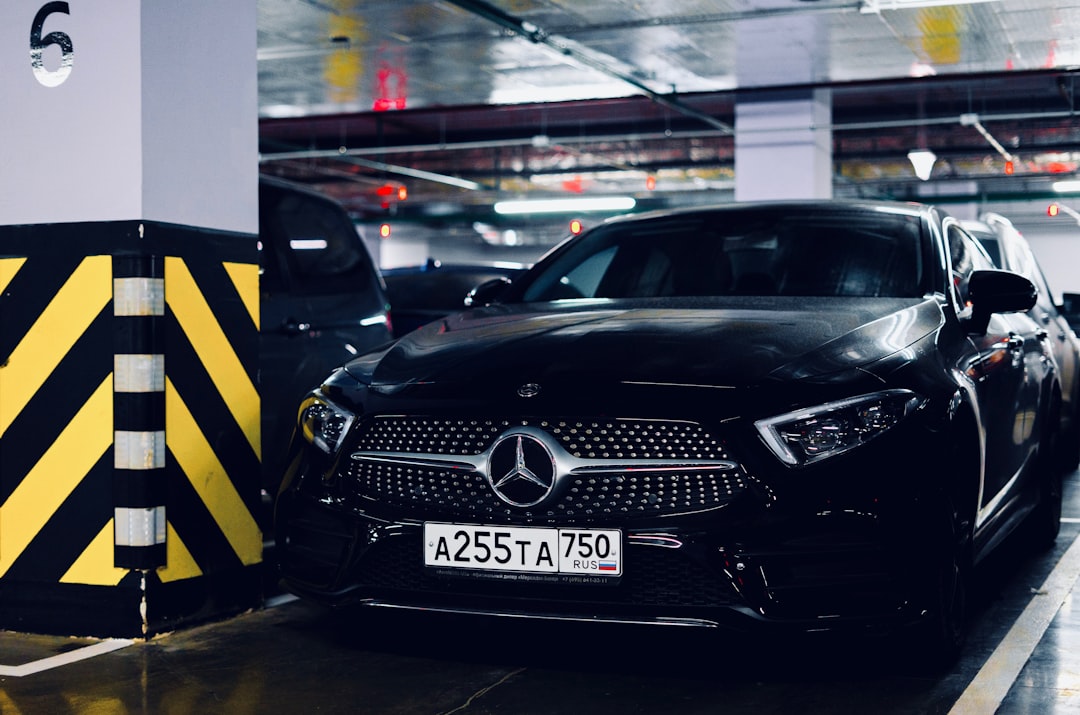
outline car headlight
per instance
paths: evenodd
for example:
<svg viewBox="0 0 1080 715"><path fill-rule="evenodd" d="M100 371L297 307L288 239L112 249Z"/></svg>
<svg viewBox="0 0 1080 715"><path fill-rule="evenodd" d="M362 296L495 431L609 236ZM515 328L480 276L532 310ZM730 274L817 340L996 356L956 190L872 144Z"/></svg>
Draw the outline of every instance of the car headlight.
<svg viewBox="0 0 1080 715"><path fill-rule="evenodd" d="M781 461L790 466L799 467L841 454L862 445L893 427L925 402L923 398L908 390L888 390L824 404L756 421L755 426L767 446Z"/></svg>
<svg viewBox="0 0 1080 715"><path fill-rule="evenodd" d="M318 395L310 395L302 403L299 412L299 428L302 435L308 442L329 455L333 455L337 453L356 417L353 413Z"/></svg>

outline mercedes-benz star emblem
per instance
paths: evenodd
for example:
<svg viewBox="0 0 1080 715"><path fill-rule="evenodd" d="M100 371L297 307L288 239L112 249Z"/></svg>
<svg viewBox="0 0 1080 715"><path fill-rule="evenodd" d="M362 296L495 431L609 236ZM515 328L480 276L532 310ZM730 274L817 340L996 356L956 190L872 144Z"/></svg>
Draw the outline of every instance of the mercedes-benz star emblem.
<svg viewBox="0 0 1080 715"><path fill-rule="evenodd" d="M520 397L527 398L538 396L541 390L541 386L536 383L527 383L520 386L517 390L517 393Z"/></svg>
<svg viewBox="0 0 1080 715"><path fill-rule="evenodd" d="M555 462L551 452L545 443L531 434L520 432L508 432L497 440L490 453L487 476L494 493L505 502L513 506L522 507L533 506L544 500L552 491L555 481Z"/></svg>

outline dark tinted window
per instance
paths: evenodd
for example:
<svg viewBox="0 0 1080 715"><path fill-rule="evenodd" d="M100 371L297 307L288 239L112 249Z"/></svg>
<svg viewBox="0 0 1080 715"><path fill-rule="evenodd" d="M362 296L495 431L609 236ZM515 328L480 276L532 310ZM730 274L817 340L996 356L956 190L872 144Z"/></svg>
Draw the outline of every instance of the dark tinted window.
<svg viewBox="0 0 1080 715"><path fill-rule="evenodd" d="M955 301L962 307L969 303L968 286L971 274L974 270L991 269L995 266L983 247L955 224L950 224L947 228L947 238L951 255L952 271L951 275Z"/></svg>
<svg viewBox="0 0 1080 715"><path fill-rule="evenodd" d="M276 260L290 277L292 290L313 293L363 292L373 287L374 269L357 230L343 209L333 202L300 192L264 187L260 195L260 232L264 245L265 264Z"/></svg>
<svg viewBox="0 0 1080 715"><path fill-rule="evenodd" d="M792 214L763 210L682 216L605 225L581 237L547 263L524 291L524 301L541 301L571 298L602 298L745 295L918 297L924 294L921 225L919 217L903 214L858 212Z"/></svg>
<svg viewBox="0 0 1080 715"><path fill-rule="evenodd" d="M1003 267L1000 249L1000 244L996 236L984 234L975 234L979 242L987 252L996 267Z"/></svg>

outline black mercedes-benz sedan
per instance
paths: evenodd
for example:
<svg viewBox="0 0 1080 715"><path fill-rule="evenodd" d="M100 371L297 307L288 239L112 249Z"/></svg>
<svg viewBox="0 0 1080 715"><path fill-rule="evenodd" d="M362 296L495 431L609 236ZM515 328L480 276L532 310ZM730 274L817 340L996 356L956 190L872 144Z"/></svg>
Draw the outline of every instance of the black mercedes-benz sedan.
<svg viewBox="0 0 1080 715"><path fill-rule="evenodd" d="M852 629L903 633L936 657L953 658L962 644L970 574L979 560L1014 531L1045 547L1057 537L1062 475L1052 467L1061 390L1045 332L1025 314L1035 301L1035 287L1023 276L997 269L958 222L934 207L916 204L819 201L748 204L634 215L609 221L559 245L520 278L473 291L473 309L449 315L336 370L300 404L290 462L276 505L276 540L284 582L295 593L321 602L552 619L744 628L776 626L797 631Z"/></svg>

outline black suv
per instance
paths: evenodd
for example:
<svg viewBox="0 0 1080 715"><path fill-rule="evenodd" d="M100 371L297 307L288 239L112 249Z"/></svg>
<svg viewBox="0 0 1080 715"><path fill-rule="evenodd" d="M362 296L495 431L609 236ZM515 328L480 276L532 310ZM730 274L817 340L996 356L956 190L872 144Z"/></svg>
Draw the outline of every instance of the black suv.
<svg viewBox="0 0 1080 715"><path fill-rule="evenodd" d="M259 387L262 404L262 455L264 488L272 495L283 469L284 453L296 421L296 408L302 397L322 380L331 368L392 338L385 287L360 236L344 208L338 202L298 186L262 176L259 189L260 302L260 366Z"/></svg>

